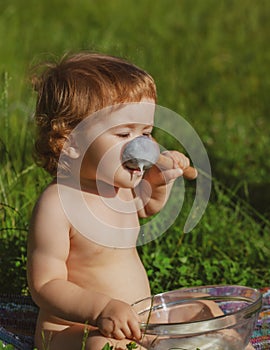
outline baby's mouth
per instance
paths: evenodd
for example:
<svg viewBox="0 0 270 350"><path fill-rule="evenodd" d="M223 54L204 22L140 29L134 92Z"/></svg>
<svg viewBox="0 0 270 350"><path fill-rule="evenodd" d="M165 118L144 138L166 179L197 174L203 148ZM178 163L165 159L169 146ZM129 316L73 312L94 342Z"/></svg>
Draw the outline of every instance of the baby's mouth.
<svg viewBox="0 0 270 350"><path fill-rule="evenodd" d="M144 168L139 166L137 163L135 163L127 161L127 162L124 163L123 166L132 176L134 175L139 176L143 176L144 172Z"/></svg>

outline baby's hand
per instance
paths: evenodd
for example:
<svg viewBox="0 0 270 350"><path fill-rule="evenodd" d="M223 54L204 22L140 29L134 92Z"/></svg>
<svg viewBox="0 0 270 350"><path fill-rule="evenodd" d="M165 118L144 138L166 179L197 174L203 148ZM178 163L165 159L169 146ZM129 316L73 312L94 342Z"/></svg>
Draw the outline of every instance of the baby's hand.
<svg viewBox="0 0 270 350"><path fill-rule="evenodd" d="M190 166L190 162L188 158L183 154L177 151L167 151L162 153L162 155L159 159L155 166L154 166L147 171L145 175L145 179L152 184L157 186L166 184L170 182L183 175L184 170Z"/></svg>
<svg viewBox="0 0 270 350"><path fill-rule="evenodd" d="M97 326L102 335L120 340L126 338L139 340L141 337L141 332L139 326L139 317L132 308L131 306L124 302L114 299L112 299L105 307L98 316L97 321Z"/></svg>

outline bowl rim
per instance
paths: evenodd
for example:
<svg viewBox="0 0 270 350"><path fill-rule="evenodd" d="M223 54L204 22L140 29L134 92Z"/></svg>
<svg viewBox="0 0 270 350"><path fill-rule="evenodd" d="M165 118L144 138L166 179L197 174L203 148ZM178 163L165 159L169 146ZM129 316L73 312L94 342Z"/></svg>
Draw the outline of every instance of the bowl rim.
<svg viewBox="0 0 270 350"><path fill-rule="evenodd" d="M236 288L242 290L251 291L255 293L255 299L254 301L248 298L240 297L242 301L251 301L251 304L245 306L240 310L231 313L218 316L208 319L195 321L175 323L154 323L140 322L140 328L143 334L156 335L181 335L181 336L194 334L194 329L196 329L196 334L212 332L232 327L236 324L245 322L248 317L254 317L257 313L257 317L262 306L262 294L259 290L255 288L237 285L210 285L189 287L185 287L152 295L137 301L131 305L133 307L145 301L152 299L151 303L153 303L154 299L171 293L196 291L203 289L225 289L231 290ZM198 300L212 300L223 296L211 296L206 296L194 298L186 298L181 301L182 302ZM141 312L147 311L146 309ZM223 297L227 297L224 294Z"/></svg>

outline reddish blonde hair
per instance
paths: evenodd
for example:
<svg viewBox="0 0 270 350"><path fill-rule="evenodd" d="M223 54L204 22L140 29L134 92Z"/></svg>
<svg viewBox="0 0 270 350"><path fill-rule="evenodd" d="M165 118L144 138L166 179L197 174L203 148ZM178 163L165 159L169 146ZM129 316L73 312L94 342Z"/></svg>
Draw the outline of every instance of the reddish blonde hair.
<svg viewBox="0 0 270 350"><path fill-rule="evenodd" d="M45 65L39 78L34 78L33 83L38 95L37 99L35 116L37 125L37 137L35 145L37 163L54 176L57 172L58 160L63 146L68 137L71 132L81 120L95 112L109 106L121 103L136 102L140 102L144 98L148 98L156 101L156 87L153 78L143 70L121 58L93 53L81 53L69 56L64 56L59 63L49 63Z"/></svg>

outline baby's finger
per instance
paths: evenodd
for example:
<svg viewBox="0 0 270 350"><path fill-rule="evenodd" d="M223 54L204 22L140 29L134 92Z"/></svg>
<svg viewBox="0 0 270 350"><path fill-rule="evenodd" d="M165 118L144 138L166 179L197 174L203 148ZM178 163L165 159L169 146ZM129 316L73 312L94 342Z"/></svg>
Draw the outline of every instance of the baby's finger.
<svg viewBox="0 0 270 350"><path fill-rule="evenodd" d="M115 329L113 333L112 334L113 338L118 339L116 340L121 340L126 338L126 336L122 329Z"/></svg>
<svg viewBox="0 0 270 350"><path fill-rule="evenodd" d="M131 329L130 328L128 324L124 325L122 325L121 330L122 332L125 336L126 337L124 338L131 339L133 338L133 334Z"/></svg>
<svg viewBox="0 0 270 350"><path fill-rule="evenodd" d="M183 154L176 151L164 151L166 152L162 152L157 163L159 165L162 167L167 168L176 168L180 167L181 169L185 169L190 166L190 163L189 158L188 158Z"/></svg>
<svg viewBox="0 0 270 350"><path fill-rule="evenodd" d="M163 175L165 179L166 183L169 183L174 180L183 175L183 171L182 169L178 167L179 168L175 168L168 170L163 171Z"/></svg>
<svg viewBox="0 0 270 350"><path fill-rule="evenodd" d="M187 169L186 168L190 167L190 159L188 157L184 157L184 164L183 169Z"/></svg>
<svg viewBox="0 0 270 350"><path fill-rule="evenodd" d="M109 317L103 317L99 319L99 322L98 327L101 333L105 336L111 337L112 334L115 328L115 324L114 320L113 320Z"/></svg>
<svg viewBox="0 0 270 350"><path fill-rule="evenodd" d="M138 323L136 320L132 320L128 322L129 328L131 330L132 334L132 338L137 339L135 340L140 340L141 338L141 333L139 325L139 321Z"/></svg>
<svg viewBox="0 0 270 350"><path fill-rule="evenodd" d="M189 158L188 158L182 154L178 154L180 153L176 154L175 153L174 161L174 165L175 167L179 167L183 169L185 169L190 166L190 162Z"/></svg>

